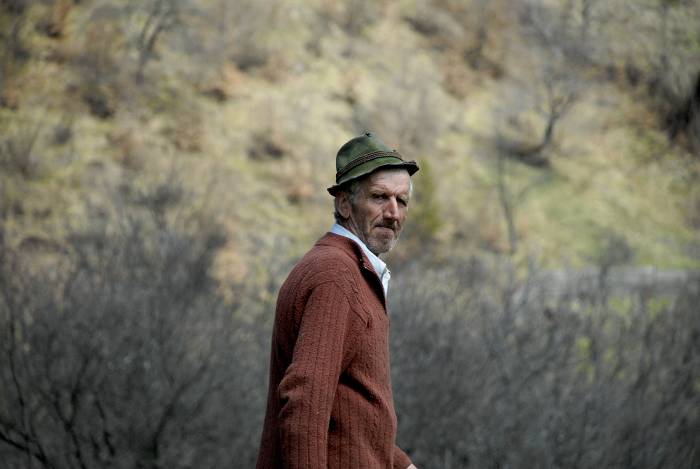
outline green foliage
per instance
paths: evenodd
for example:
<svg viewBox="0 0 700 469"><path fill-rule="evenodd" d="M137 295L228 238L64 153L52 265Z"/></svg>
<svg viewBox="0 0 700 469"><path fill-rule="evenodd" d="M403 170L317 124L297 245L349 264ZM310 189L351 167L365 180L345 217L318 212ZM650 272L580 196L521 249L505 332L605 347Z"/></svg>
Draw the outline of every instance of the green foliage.
<svg viewBox="0 0 700 469"><path fill-rule="evenodd" d="M415 190L415 199L412 203L410 214L410 230L407 235L416 237L422 245L432 244L435 240L443 223L443 219L437 198L437 188L430 161L426 158L420 162L420 170L414 179L414 185L419 188Z"/></svg>

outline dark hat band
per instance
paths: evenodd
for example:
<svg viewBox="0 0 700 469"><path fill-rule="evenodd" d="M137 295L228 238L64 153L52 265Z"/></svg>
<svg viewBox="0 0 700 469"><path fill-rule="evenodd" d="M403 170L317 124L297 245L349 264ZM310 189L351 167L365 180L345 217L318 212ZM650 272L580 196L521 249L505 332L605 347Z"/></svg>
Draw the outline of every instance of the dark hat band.
<svg viewBox="0 0 700 469"><path fill-rule="evenodd" d="M399 153L395 151L389 152L379 150L368 153L356 159L351 161L343 168L336 173L336 183L346 174L353 169L367 162L378 158L385 157L392 157L396 158L401 161L404 161Z"/></svg>

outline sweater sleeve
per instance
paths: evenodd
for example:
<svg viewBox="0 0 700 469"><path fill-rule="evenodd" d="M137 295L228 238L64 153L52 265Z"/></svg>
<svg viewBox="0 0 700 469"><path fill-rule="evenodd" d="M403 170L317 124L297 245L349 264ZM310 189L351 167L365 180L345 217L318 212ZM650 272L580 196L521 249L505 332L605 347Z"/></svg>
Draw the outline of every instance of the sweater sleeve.
<svg viewBox="0 0 700 469"><path fill-rule="evenodd" d="M393 458L393 469L405 469L409 467L412 463L409 457L399 447L395 445L393 453L394 453Z"/></svg>
<svg viewBox="0 0 700 469"><path fill-rule="evenodd" d="M282 467L289 469L303 468L308 469L327 469L327 437L331 411L344 357L348 352L348 331L355 316L342 289L333 280L315 286L307 301L303 311L291 362L284 375L278 388L281 409L279 414Z"/></svg>

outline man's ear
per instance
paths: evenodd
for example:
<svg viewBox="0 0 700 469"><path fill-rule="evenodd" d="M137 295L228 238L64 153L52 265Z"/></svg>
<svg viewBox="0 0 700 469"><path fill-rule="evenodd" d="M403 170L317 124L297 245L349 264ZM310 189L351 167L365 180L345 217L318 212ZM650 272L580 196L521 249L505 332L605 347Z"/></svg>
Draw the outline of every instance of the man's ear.
<svg viewBox="0 0 700 469"><path fill-rule="evenodd" d="M350 201L350 195L346 192L340 192L336 197L336 206L338 211L341 216L345 219L349 218L352 210L352 207Z"/></svg>

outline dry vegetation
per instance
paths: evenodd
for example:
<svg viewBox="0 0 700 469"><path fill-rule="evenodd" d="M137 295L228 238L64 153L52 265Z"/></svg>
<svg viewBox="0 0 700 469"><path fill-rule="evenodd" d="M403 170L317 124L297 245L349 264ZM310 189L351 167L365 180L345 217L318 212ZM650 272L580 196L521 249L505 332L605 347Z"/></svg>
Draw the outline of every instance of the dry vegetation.
<svg viewBox="0 0 700 469"><path fill-rule="evenodd" d="M390 261L397 281L392 287L394 368L401 441L420 467L583 467L688 468L700 466L696 435L700 433L700 375L697 269L700 259L700 4L693 0L422 0L337 2L328 0L0 0L0 466L60 468L253 467L264 398L267 344L276 290L292 263L330 226L332 208L325 189L331 182L337 145L368 128L421 164L409 225Z"/></svg>

